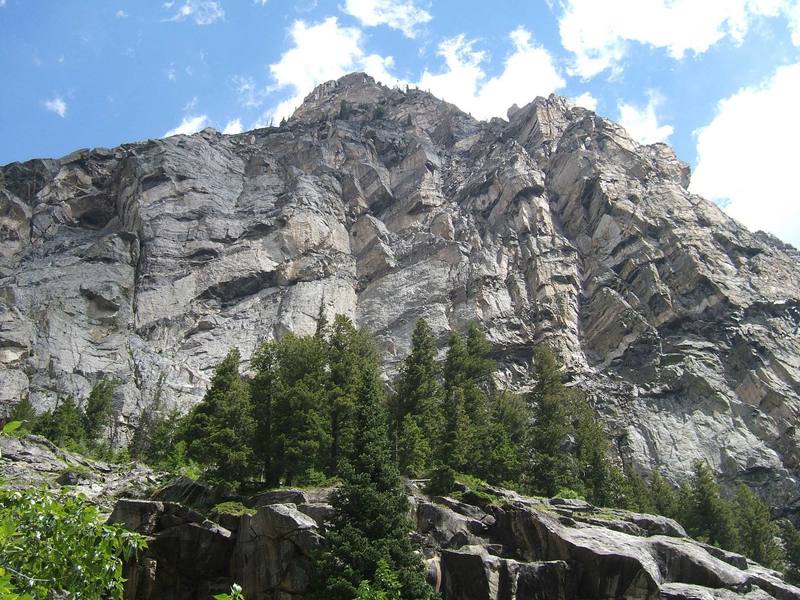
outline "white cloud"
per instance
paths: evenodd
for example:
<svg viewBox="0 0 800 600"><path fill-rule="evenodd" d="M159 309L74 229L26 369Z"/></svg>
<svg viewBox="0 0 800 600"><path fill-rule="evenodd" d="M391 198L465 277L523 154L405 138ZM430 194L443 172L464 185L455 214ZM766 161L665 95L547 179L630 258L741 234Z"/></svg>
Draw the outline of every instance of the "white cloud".
<svg viewBox="0 0 800 600"><path fill-rule="evenodd" d="M207 126L209 122L207 115L201 115L197 116L185 116L178 126L164 133L163 137L169 137L175 135L189 135L198 132Z"/></svg>
<svg viewBox="0 0 800 600"><path fill-rule="evenodd" d="M416 6L412 0L347 0L342 10L358 19L362 25L372 27L383 25L402 31L406 37L412 38L416 37L416 27L430 21L432 17L427 11Z"/></svg>
<svg viewBox="0 0 800 600"><path fill-rule="evenodd" d="M116 11L115 16L117 18L126 18L130 15L124 10L120 9Z"/></svg>
<svg viewBox="0 0 800 600"><path fill-rule="evenodd" d="M6 0L0 0L0 8L5 7L6 3Z"/></svg>
<svg viewBox="0 0 800 600"><path fill-rule="evenodd" d="M232 83L238 95L239 103L246 108L256 108L262 105L267 91L262 89L257 86L255 81L252 77L246 76L238 75L233 77Z"/></svg>
<svg viewBox="0 0 800 600"><path fill-rule="evenodd" d="M632 138L643 144L650 144L658 142L667 142L674 130L672 126L659 124L656 110L663 100L662 96L651 89L648 93L649 98L646 106L642 107L622 102L618 103L619 116L618 120Z"/></svg>
<svg viewBox="0 0 800 600"><path fill-rule="evenodd" d="M797 145L800 138L800 121L793 118L800 95L800 63L780 67L763 85L744 88L719 102L716 115L710 123L696 132L697 146L697 165L691 183L691 190L719 202L727 213L753 230L765 230L800 248L800 204L795 177L797 170Z"/></svg>
<svg viewBox="0 0 800 600"><path fill-rule="evenodd" d="M242 132L243 128L241 120L238 118L228 121L223 131L223 134L237 134Z"/></svg>
<svg viewBox="0 0 800 600"><path fill-rule="evenodd" d="M796 0L611 0L601 2L595 0L565 0L559 24L562 45L575 56L572 73L588 78L610 68L617 71L631 41L665 49L674 59L682 59L689 51L700 55L725 37L729 37L735 42L740 42L746 34L751 21L758 17L772 17L782 14L794 24L794 43L800 45L800 11Z"/></svg>
<svg viewBox="0 0 800 600"><path fill-rule="evenodd" d="M207 0L200 1L196 0L187 0L178 7L178 11L171 17L165 20L170 21L183 21L190 17L197 24L202 26L212 24L217 21L223 19L225 15L224 10L220 2ZM166 2L163 6L167 9L171 9L175 2Z"/></svg>
<svg viewBox="0 0 800 600"><path fill-rule="evenodd" d="M193 111L197 106L198 102L198 98L195 96L185 104L183 108L183 112L188 113Z"/></svg>
<svg viewBox="0 0 800 600"><path fill-rule="evenodd" d="M570 99L571 103L576 106L582 107L592 111L597 111L598 99L589 92L585 92L577 96Z"/></svg>
<svg viewBox="0 0 800 600"><path fill-rule="evenodd" d="M525 105L539 95L547 95L563 87L565 83L558 71L550 54L542 47L532 43L530 33L521 27L509 34L514 50L506 59L502 73L487 80L486 74L481 65L487 58L487 53L475 49L475 42L462 35L443 41L439 46L438 54L445 59L446 70L440 73L432 73L426 69L419 82L419 87L456 104L462 109L482 119L498 116L504 117L511 104Z"/></svg>
<svg viewBox="0 0 800 600"><path fill-rule="evenodd" d="M388 72L393 67L393 59L375 54L367 55L362 46L362 32L357 28L341 27L335 17L328 17L322 22L310 25L301 20L295 21L289 32L293 46L281 55L279 61L268 66L275 82L268 91L291 89L291 96L261 118L255 126L262 126L271 119L278 120L291 115L294 110L313 89L316 85L329 80L338 78L352 71L364 71L385 84L393 84L399 81Z"/></svg>
<svg viewBox="0 0 800 600"><path fill-rule="evenodd" d="M55 113L61 117L65 117L67 110L67 105L63 99L63 98L59 96L55 96L54 98L44 101L43 104L46 110L50 111Z"/></svg>

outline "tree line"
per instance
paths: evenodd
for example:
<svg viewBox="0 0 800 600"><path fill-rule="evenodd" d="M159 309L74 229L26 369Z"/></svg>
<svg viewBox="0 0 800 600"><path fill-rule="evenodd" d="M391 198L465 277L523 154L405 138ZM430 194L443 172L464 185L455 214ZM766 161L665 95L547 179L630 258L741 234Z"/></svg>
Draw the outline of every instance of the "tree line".
<svg viewBox="0 0 800 600"><path fill-rule="evenodd" d="M563 369L553 352L544 346L534 350L533 388L526 394L514 394L496 387L492 346L477 325L471 324L464 334L454 332L449 336L444 362L437 361L439 350L431 328L423 319L416 322L410 351L389 394L380 379L380 362L370 337L342 315L329 323L321 316L315 336L286 336L263 344L252 357L250 378L240 374L240 353L233 348L216 368L205 398L184 417L176 413L144 415L128 450L133 457L173 471L185 470L232 489L255 482L272 486L318 484L335 479L343 482L336 496L342 520L333 532L342 532L340 554L329 561L329 578L345 577L334 597L352 597L362 580L388 588L414 586L417 569L399 559L405 551L402 492L398 475L429 479L430 493L450 494L457 478L472 477L531 495L581 497L597 505L665 515L681 522L692 536L777 568L785 563L791 577L800 565L800 534L787 522L782 530L770 519L769 508L742 484L731 499L724 498L710 468L698 462L691 480L676 490L657 471L644 478L631 469L622 469L612 460L609 441L591 404L581 392L564 384ZM111 388L105 384L87 401L84 415L69 401L40 417L39 431L60 443L73 434L87 440L109 412ZM362 565L342 575L342 562ZM371 521L384 522L380 532L372 531ZM362 546L370 549L366 558L360 554ZM403 551L386 550L398 543ZM366 545L365 538L382 541ZM347 524L360 523L354 531Z"/></svg>

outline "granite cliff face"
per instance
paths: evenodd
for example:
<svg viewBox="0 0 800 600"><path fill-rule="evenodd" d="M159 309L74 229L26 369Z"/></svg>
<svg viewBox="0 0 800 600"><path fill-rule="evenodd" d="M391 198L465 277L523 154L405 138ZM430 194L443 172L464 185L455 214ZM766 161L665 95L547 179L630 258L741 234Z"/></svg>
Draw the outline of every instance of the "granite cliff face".
<svg viewBox="0 0 800 600"><path fill-rule="evenodd" d="M744 478L777 508L791 512L800 507L800 434L794 428L800 406L800 253L771 237L748 231L709 202L688 192L689 170L666 145L637 145L620 126L554 96L509 111L509 120L478 121L426 93L385 88L361 73L318 86L286 125L226 137L213 130L106 149L80 150L59 160L37 160L0 167L0 401L5 411L24 395L44 409L65 393L83 399L98 378L113 375L123 381L115 395L120 415L115 433L124 441L143 412L158 406L189 406L201 398L212 369L231 345L240 347L245 360L260 342L286 332L311 333L320 310L347 314L375 335L391 375L407 352L414 320L425 316L444 345L448 332L476 319L486 327L507 384L525 388L534 344L545 341L554 346L603 414L623 460L643 470L658 468L675 480L685 478L694 459L706 459L725 479Z"/></svg>

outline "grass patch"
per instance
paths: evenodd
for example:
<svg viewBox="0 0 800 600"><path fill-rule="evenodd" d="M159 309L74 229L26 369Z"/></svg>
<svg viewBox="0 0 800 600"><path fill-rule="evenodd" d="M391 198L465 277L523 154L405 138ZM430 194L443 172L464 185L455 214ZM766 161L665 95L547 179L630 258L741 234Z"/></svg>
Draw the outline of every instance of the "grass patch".
<svg viewBox="0 0 800 600"><path fill-rule="evenodd" d="M227 501L216 505L210 509L209 514L213 516L225 514L235 516L250 515L254 515L258 510L244 506L241 502L235 501Z"/></svg>

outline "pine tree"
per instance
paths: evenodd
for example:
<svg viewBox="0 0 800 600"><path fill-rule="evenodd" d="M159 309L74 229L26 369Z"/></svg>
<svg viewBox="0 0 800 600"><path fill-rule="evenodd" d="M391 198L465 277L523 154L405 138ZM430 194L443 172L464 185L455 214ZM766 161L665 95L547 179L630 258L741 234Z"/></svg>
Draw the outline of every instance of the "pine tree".
<svg viewBox="0 0 800 600"><path fill-rule="evenodd" d="M800 531L795 527L791 521L786 520L781 523L781 529L780 533L785 551L785 560L784 571L787 581L795 585L800 584Z"/></svg>
<svg viewBox="0 0 800 600"><path fill-rule="evenodd" d="M740 536L740 551L751 559L769 568L779 569L783 562L783 550L777 542L780 531L778 525L771 520L769 507L756 496L746 485L739 482L734 502L736 522Z"/></svg>
<svg viewBox="0 0 800 600"><path fill-rule="evenodd" d="M26 396L15 404L8 421L18 421L23 423L22 428L23 430L30 431L34 426L37 419L37 415L29 398Z"/></svg>
<svg viewBox="0 0 800 600"><path fill-rule="evenodd" d="M402 367L393 409L394 429L398 428L408 414L414 415L417 424L427 439L433 441L439 439L442 434L443 424L442 403L443 391L439 382L440 368L435 362L437 350L434 337L428 323L423 319L418 319L412 335L412 348Z"/></svg>
<svg viewBox="0 0 800 600"><path fill-rule="evenodd" d="M267 480L271 483L282 482L287 485L306 479L309 474L329 472L331 448L330 413L328 405L330 393L327 346L324 340L316 336L299 337L289 334L263 352L264 356L275 354L257 370L254 382L254 396L260 431L269 430L269 441L260 442L262 463L269 465Z"/></svg>
<svg viewBox="0 0 800 600"><path fill-rule="evenodd" d="M363 580L374 581L381 561L386 561L387 570L395 574L401 590L400 597L409 600L433 598L432 590L425 582L419 557L413 550L408 537L410 526L407 517L407 499L400 482L399 474L392 460L386 425L386 414L381 382L377 364L365 364L358 375L356 400L353 409L355 434L360 446L341 461L342 486L334 493L331 502L337 514L327 535L328 547L318 562L312 597L321 600L352 600Z"/></svg>
<svg viewBox="0 0 800 600"><path fill-rule="evenodd" d="M211 481L237 488L252 471L253 458L252 447L255 428L249 391L239 372L240 356L239 351L233 348L216 368L209 388L202 402L193 409L188 418L185 433L188 445L188 455L206 467Z"/></svg>
<svg viewBox="0 0 800 600"><path fill-rule="evenodd" d="M720 489L713 474L707 465L698 461L695 465L693 478L688 501L688 513L686 517L686 525L690 534L707 542L725 549L733 551L739 551L739 533L736 526L736 519L731 506L720 494Z"/></svg>
<svg viewBox="0 0 800 600"><path fill-rule="evenodd" d="M651 474L650 481L650 488L655 512L664 516L678 520L680 516L679 498L673 487L656 471Z"/></svg>
<svg viewBox="0 0 800 600"><path fill-rule="evenodd" d="M532 492L552 496L563 488L573 489L581 486L576 473L575 461L565 448L571 429L569 416L570 394L561 381L560 365L554 354L547 347L538 347L534 354L535 384L528 397L528 403L531 409L534 419L529 438L529 453L532 461L526 472L527 486Z"/></svg>
<svg viewBox="0 0 800 600"><path fill-rule="evenodd" d="M624 470L625 483L624 498L622 503L624 508L638 512L652 514L656 512L656 506L653 498L652 489L644 479L631 467Z"/></svg>
<svg viewBox="0 0 800 600"><path fill-rule="evenodd" d="M414 477L420 477L426 472L430 463L431 455L430 445L422 429L417 424L417 420L410 414L406 414L401 423L397 438L397 447L398 463L401 473Z"/></svg>
<svg viewBox="0 0 800 600"><path fill-rule="evenodd" d="M109 379L100 379L93 387L87 400L84 415L84 422L87 438L91 441L98 441L100 436L104 429L110 425L113 412L113 393L118 384L117 380Z"/></svg>
<svg viewBox="0 0 800 600"><path fill-rule="evenodd" d="M584 397L573 394L568 406L572 416L572 427L574 434L574 451L579 475L587 494L587 499L600 506L616 506L624 503L625 487L625 477L612 463L609 457L609 442L595 411Z"/></svg>
<svg viewBox="0 0 800 600"><path fill-rule="evenodd" d="M330 417L331 448L329 467L330 471L336 472L340 458L350 453L353 449L354 437L352 412L355 401L357 374L364 364L375 359L375 352L370 340L364 332L357 330L350 319L342 315L336 315L331 329L328 342L328 358L330 387L328 408Z"/></svg>
<svg viewBox="0 0 800 600"><path fill-rule="evenodd" d="M67 397L59 402L53 409L44 413L37 419L33 429L33 433L42 435L59 446L80 451L84 450L85 438L84 417L72 397Z"/></svg>

